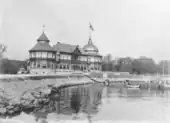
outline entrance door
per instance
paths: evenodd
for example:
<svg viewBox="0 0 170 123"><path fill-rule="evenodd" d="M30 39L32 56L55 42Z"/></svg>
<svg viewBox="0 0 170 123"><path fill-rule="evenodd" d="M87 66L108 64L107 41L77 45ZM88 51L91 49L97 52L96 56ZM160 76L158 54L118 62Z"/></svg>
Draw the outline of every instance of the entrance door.
<svg viewBox="0 0 170 123"><path fill-rule="evenodd" d="M78 65L73 65L73 70L80 70L80 66Z"/></svg>

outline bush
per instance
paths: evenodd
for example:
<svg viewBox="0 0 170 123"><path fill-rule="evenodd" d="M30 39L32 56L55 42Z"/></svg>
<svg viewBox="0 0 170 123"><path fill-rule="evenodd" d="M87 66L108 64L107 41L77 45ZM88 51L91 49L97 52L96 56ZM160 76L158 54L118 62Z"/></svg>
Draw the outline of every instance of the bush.
<svg viewBox="0 0 170 123"><path fill-rule="evenodd" d="M18 71L20 67L24 66L25 61L24 63L24 61L13 60L5 59L1 59L0 64L1 62L0 67L0 73L7 74L17 74Z"/></svg>

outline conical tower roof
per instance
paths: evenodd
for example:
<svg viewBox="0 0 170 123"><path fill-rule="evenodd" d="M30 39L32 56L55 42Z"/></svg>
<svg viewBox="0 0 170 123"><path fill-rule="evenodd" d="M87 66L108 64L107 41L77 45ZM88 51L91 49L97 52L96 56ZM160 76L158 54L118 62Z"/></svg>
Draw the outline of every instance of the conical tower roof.
<svg viewBox="0 0 170 123"><path fill-rule="evenodd" d="M37 44L30 50L28 51L53 51L54 53L54 49L53 48L49 43L50 40L48 39L44 32L43 32L39 38L37 40ZM41 43L41 41L42 41L42 42Z"/></svg>
<svg viewBox="0 0 170 123"><path fill-rule="evenodd" d="M39 38L38 37L37 41L45 41L49 42L50 41L44 32L43 32Z"/></svg>

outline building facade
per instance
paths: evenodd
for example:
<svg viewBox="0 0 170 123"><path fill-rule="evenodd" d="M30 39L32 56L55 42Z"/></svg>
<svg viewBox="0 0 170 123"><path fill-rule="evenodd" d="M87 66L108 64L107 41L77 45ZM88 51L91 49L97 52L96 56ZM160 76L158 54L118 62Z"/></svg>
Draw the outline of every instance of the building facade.
<svg viewBox="0 0 170 123"><path fill-rule="evenodd" d="M49 43L50 41L44 32L43 32L39 38L37 39L37 43L33 48L29 50L29 62L28 66L30 73L36 73L34 74L45 73L54 73L60 71L101 71L102 56L100 55L99 54L98 48L94 45L90 37L88 43L82 48L78 46L80 45L72 45L59 42L53 46L52 47Z"/></svg>

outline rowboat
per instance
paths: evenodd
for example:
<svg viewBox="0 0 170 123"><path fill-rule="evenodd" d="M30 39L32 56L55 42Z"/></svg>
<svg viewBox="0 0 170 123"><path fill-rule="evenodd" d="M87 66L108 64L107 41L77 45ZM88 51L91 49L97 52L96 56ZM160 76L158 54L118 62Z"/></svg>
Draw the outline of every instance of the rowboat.
<svg viewBox="0 0 170 123"><path fill-rule="evenodd" d="M139 89L140 85L127 85L127 88L130 89Z"/></svg>
<svg viewBox="0 0 170 123"><path fill-rule="evenodd" d="M140 85L138 84L130 84L132 83L128 80L125 80L125 87L129 89L139 89L140 87Z"/></svg>

